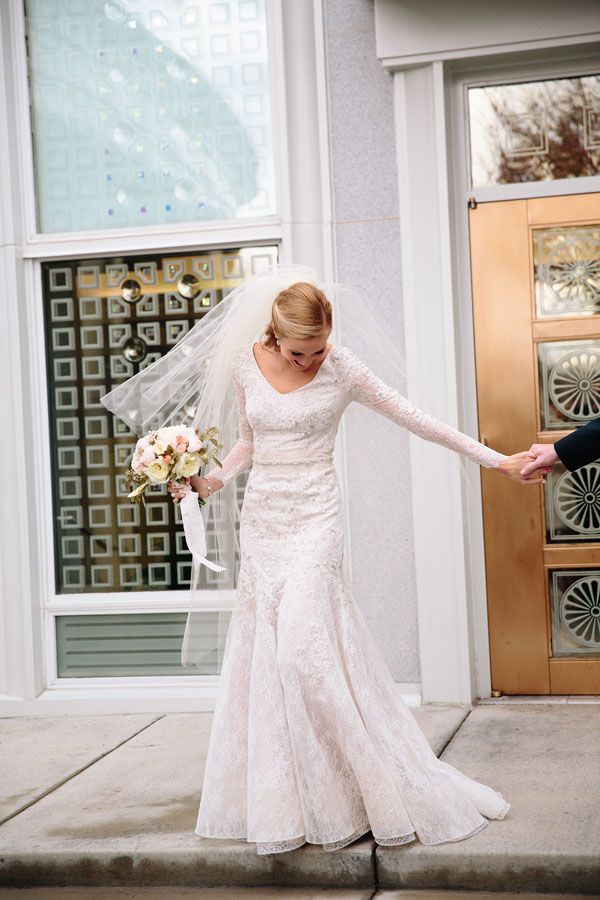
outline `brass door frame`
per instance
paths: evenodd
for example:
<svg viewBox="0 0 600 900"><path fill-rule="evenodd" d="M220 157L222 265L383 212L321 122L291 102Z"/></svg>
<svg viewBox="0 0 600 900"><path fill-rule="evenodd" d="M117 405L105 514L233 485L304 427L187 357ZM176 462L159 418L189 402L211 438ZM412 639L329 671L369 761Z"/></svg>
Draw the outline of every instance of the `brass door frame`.
<svg viewBox="0 0 600 900"><path fill-rule="evenodd" d="M541 431L539 412L537 342L599 336L599 322L594 316L536 320L532 231L540 227L594 224L600 220L600 193L557 197L502 201L480 204L469 213L478 413L482 441L506 454L527 448L534 442L553 442L567 432ZM509 694L600 693L600 659L552 658L548 570L558 564L583 569L600 565L600 542L573 547L546 544L543 487L523 487L488 470L482 470L482 495L492 689Z"/></svg>

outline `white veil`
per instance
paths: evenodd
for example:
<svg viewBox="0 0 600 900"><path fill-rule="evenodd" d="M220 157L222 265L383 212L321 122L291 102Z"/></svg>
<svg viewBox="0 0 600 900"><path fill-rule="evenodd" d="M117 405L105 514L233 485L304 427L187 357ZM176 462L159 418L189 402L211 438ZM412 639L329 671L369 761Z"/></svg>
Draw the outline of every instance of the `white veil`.
<svg viewBox="0 0 600 900"><path fill-rule="evenodd" d="M224 458L238 438L238 412L232 377L232 360L239 347L261 337L270 318L273 301L282 290L299 281L312 282L325 292L333 307L333 327L330 342L353 350L382 381L401 394L405 392L406 372L403 352L392 341L358 292L350 286L337 283L321 283L314 268L296 264L276 264L247 278L212 309L160 359L138 373L101 398L103 405L139 435L168 424L184 423L202 429L217 425L219 440L224 446L220 459ZM208 558L226 569L211 576L218 589L234 589L236 559L240 557L238 530L241 505L234 479L209 497L202 511L207 538ZM388 536L383 534L381 513L373 502L367 478L353 485L353 502L360 504L361 530L372 543L368 550L374 567L384 567L390 551ZM203 666L206 660L205 629L205 610L191 608L188 612L181 656L183 666ZM350 424L354 456L362 454L364 465L372 466L374 460L369 454L374 418L384 418L354 402L343 415ZM198 599L199 564L193 559L190 606ZM397 424L377 422L378 437L382 428L389 428L390 445L397 439Z"/></svg>

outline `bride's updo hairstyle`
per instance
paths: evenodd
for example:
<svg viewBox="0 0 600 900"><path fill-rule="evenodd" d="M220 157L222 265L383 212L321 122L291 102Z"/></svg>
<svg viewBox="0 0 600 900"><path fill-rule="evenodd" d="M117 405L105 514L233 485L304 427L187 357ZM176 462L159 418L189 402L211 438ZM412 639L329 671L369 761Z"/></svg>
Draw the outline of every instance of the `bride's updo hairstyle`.
<svg viewBox="0 0 600 900"><path fill-rule="evenodd" d="M261 343L267 349L279 350L277 338L302 339L312 338L331 331L332 325L332 305L323 292L310 282L296 282L278 294L272 306L272 317L265 330Z"/></svg>

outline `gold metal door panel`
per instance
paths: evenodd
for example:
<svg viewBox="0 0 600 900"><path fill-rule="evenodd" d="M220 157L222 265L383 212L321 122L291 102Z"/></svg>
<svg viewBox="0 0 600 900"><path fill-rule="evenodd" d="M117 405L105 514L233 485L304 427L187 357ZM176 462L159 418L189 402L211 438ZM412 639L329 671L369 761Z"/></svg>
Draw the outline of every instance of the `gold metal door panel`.
<svg viewBox="0 0 600 900"><path fill-rule="evenodd" d="M554 442L580 424L600 414L600 340L600 230L600 194L481 204L469 212L479 421L482 440L505 454L528 448L533 443ZM523 487L482 469L483 509L492 677L492 688L507 693L600 693L600 601L600 468L591 464L576 478L557 466L547 487Z"/></svg>
<svg viewBox="0 0 600 900"><path fill-rule="evenodd" d="M535 405L535 371L531 352L529 258L527 242L514 237L527 232L527 204L520 202L479 205L471 214L471 244L479 424L482 440L499 451L507 454L531 444L536 436ZM492 689L512 693L548 693L550 689L548 666L548 631L544 590L543 556L541 543L542 521L540 493L536 488L526 489L487 470L482 470L483 505L492 678Z"/></svg>

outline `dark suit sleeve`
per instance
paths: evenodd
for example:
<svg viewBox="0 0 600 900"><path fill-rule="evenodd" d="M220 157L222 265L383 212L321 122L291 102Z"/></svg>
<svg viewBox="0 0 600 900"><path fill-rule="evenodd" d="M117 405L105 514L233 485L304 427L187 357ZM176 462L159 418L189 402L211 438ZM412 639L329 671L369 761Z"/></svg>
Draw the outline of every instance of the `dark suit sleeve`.
<svg viewBox="0 0 600 900"><path fill-rule="evenodd" d="M569 435L557 441L554 445L557 455L568 470L573 471L595 461L600 458L600 419L596 419L579 428Z"/></svg>

